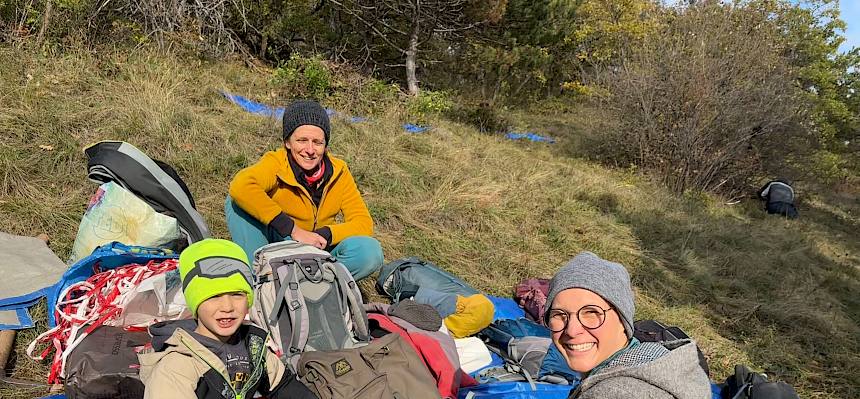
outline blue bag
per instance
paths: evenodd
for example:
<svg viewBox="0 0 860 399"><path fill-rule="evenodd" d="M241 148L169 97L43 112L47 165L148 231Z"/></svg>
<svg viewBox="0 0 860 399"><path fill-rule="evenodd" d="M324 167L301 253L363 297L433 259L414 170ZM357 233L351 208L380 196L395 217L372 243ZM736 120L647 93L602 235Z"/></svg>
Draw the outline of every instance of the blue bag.
<svg viewBox="0 0 860 399"><path fill-rule="evenodd" d="M480 293L457 277L450 273L429 262L416 257L409 257L396 260L384 265L381 269L376 285L376 290L381 294L391 298L395 303L403 299L415 296L419 288L446 294L454 294L466 297Z"/></svg>
<svg viewBox="0 0 860 399"><path fill-rule="evenodd" d="M145 264L153 259L159 261L178 258L178 254L168 249L126 245L118 242L113 242L101 246L95 249L92 254L76 262L64 273L59 282L47 290L47 297L48 321L51 328L56 327L56 321L54 317L54 309L61 293L73 284L85 280L93 275L95 270L103 271L134 263Z"/></svg>
<svg viewBox="0 0 860 399"><path fill-rule="evenodd" d="M525 379L538 381L545 380L577 385L580 380L580 375L569 368L566 362L556 347L552 343L550 331L545 327L525 318L497 320L478 334L484 340L489 349L502 357L507 362L506 369L516 374L522 374Z"/></svg>

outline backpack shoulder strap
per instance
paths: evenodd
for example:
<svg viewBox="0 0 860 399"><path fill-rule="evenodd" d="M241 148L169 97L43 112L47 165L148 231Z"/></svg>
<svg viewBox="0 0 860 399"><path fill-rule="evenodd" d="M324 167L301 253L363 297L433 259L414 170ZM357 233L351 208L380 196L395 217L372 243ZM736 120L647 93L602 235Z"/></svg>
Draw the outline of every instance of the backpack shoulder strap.
<svg viewBox="0 0 860 399"><path fill-rule="evenodd" d="M286 275L277 295L270 317L270 323L278 322L280 309L285 305L288 319L282 321L291 325L291 336L289 340L289 346L284 345L283 350L285 358L289 360L288 364L295 366L298 358L307 342L309 333L307 307L303 296L299 291L298 275L295 269L301 267L299 260L294 260L289 264L276 268L273 272L284 272Z"/></svg>
<svg viewBox="0 0 860 399"><path fill-rule="evenodd" d="M356 338L361 341L368 341L369 335L367 316L363 306L363 302L361 294L353 277L344 266L332 258L328 259L334 272L339 285L340 290L346 295L348 310L350 313Z"/></svg>

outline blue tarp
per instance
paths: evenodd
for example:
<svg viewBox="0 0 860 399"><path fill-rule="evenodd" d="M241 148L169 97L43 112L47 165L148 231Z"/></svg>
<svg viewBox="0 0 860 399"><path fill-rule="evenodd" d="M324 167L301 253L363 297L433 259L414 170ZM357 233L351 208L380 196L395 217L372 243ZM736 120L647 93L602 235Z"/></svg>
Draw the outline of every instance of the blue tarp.
<svg viewBox="0 0 860 399"><path fill-rule="evenodd" d="M273 117L280 119L283 117L284 109L283 107L272 108L264 104L255 102L240 95L229 93L225 91L221 91L221 94L226 98L243 109L251 113L257 114L268 117Z"/></svg>
<svg viewBox="0 0 860 399"><path fill-rule="evenodd" d="M408 132L409 133L415 134L422 133L428 130L431 127L418 125L407 123L403 125L404 130Z"/></svg>
<svg viewBox="0 0 860 399"><path fill-rule="evenodd" d="M566 399L570 391L573 387L569 385L563 385L544 383L535 383L534 391L528 382L494 382L492 383L481 384L471 387L460 388L458 392L458 399L472 398L517 399L530 399L534 398L547 399Z"/></svg>
<svg viewBox="0 0 860 399"><path fill-rule="evenodd" d="M223 96L246 111L268 117L273 117L279 119L283 118L284 108L282 107L274 108L264 104L253 101L240 95L229 93L225 91L220 91ZM432 127L419 125L408 123L401 125L406 132L414 134L423 133ZM361 116L351 116L344 119L351 123L359 123L368 121L371 119ZM336 111L326 107L327 114L331 117L341 115Z"/></svg>
<svg viewBox="0 0 860 399"><path fill-rule="evenodd" d="M515 301L509 298L503 298L490 295L486 295L494 305L494 315L493 320L526 318L525 312Z"/></svg>
<svg viewBox="0 0 860 399"><path fill-rule="evenodd" d="M542 136L532 132L521 133L515 132L510 132L505 135L506 138L513 140L526 139L535 142L544 142L552 144L555 143L555 139L548 137Z"/></svg>

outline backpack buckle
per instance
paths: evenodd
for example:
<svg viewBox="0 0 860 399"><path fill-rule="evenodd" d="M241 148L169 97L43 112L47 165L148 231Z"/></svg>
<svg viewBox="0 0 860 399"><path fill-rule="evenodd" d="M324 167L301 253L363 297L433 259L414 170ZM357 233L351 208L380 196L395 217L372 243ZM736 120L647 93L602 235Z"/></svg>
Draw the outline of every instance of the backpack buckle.
<svg viewBox="0 0 860 399"><path fill-rule="evenodd" d="M297 300L294 300L289 303L290 310L294 311L300 308L301 307L301 303Z"/></svg>

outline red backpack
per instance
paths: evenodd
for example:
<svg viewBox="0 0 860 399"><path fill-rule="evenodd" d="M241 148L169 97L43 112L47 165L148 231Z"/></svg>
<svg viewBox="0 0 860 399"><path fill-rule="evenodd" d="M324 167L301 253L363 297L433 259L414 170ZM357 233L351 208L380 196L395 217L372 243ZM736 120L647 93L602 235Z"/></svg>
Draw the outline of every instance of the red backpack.
<svg viewBox="0 0 860 399"><path fill-rule="evenodd" d="M460 364L453 338L444 332L423 330L402 319L387 314L388 305L376 303L365 305L369 322L368 326L371 333L380 330L391 333L396 333L411 345L435 379L438 391L443 398L457 398L457 390L461 387L477 385L477 382L460 368Z"/></svg>

